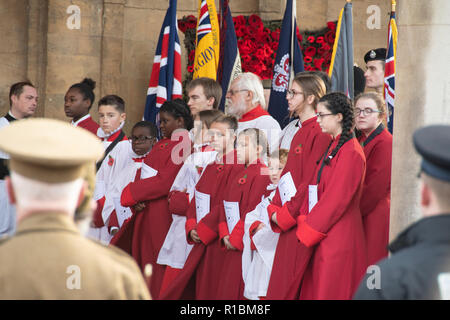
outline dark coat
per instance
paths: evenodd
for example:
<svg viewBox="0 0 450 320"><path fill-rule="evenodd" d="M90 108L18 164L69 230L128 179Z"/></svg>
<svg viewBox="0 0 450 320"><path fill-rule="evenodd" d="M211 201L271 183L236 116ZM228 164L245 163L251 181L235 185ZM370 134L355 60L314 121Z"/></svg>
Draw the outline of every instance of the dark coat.
<svg viewBox="0 0 450 320"><path fill-rule="evenodd" d="M374 283L369 277L373 277L375 273L367 274L353 299L386 299L393 300L416 299L441 299L441 290L438 278L441 273L450 273L450 214L428 217L420 220L402 232L389 248L393 255L389 258L382 260L378 265L380 269L380 289L368 289L367 282Z"/></svg>

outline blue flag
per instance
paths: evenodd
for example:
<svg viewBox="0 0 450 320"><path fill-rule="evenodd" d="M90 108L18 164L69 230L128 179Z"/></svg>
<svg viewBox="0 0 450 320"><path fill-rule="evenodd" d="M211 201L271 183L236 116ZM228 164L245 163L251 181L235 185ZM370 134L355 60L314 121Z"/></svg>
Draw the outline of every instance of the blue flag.
<svg viewBox="0 0 450 320"><path fill-rule="evenodd" d="M181 51L179 42L176 12L177 0L170 0L170 4L165 17L161 30L154 58L154 61L148 90L144 115L144 120L150 121L158 125L159 114L159 110L162 104L167 100L171 100L182 97L181 72Z"/></svg>
<svg viewBox="0 0 450 320"><path fill-rule="evenodd" d="M272 85L270 95L268 111L279 123L282 128L289 123L288 110L288 104L286 98L286 93L292 80L294 75L300 72L304 71L303 58L296 35L297 26L296 23L296 11L292 0L288 0L286 6L280 34L280 38L274 65Z"/></svg>
<svg viewBox="0 0 450 320"><path fill-rule="evenodd" d="M237 39L230 9L228 5L228 0L221 0L221 7L222 21L220 38L221 40L219 66L217 76L217 81L222 85L222 97L219 106L220 111L224 111L225 105L225 97L231 83L237 75L242 73L240 57L237 44Z"/></svg>

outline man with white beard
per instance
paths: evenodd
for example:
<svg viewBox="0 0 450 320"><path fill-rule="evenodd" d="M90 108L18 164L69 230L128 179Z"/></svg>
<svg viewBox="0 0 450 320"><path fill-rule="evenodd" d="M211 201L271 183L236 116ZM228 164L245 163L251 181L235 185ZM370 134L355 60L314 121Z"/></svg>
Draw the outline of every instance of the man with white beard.
<svg viewBox="0 0 450 320"><path fill-rule="evenodd" d="M263 130L266 134L269 146L269 154L278 149L281 130L279 123L265 110L265 102L263 85L259 77L252 73L247 72L239 75L233 80L226 95L227 103L227 114L235 116L238 120L238 129L236 134L245 129L250 128L255 128Z"/></svg>

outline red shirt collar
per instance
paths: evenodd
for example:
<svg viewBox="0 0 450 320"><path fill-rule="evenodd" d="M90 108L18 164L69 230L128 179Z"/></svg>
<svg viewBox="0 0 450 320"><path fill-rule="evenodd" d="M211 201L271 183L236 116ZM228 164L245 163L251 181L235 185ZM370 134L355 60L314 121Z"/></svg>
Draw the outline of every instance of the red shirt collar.
<svg viewBox="0 0 450 320"><path fill-rule="evenodd" d="M253 120L266 115L271 115L259 105L258 106L252 109L243 115L239 120L239 122L244 122Z"/></svg>
<svg viewBox="0 0 450 320"><path fill-rule="evenodd" d="M116 132L110 136L108 138L106 141L111 142L113 141L120 135L121 131L122 130L120 130ZM123 140L126 140L125 136Z"/></svg>

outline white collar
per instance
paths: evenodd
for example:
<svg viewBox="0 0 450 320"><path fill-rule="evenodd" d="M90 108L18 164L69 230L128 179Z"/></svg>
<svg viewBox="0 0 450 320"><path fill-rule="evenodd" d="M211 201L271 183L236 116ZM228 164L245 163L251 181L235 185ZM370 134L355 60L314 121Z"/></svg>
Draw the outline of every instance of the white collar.
<svg viewBox="0 0 450 320"><path fill-rule="evenodd" d="M89 118L90 116L90 114L88 114L84 116L75 122L72 120L71 124L75 126L76 126L80 125L78 124L85 120Z"/></svg>
<svg viewBox="0 0 450 320"><path fill-rule="evenodd" d="M97 136L100 138L105 139L109 138L109 137L122 129L124 125L124 121L123 121L116 130L112 131L110 134L106 134L102 129L100 126L97 131Z"/></svg>
<svg viewBox="0 0 450 320"><path fill-rule="evenodd" d="M271 191L276 189L277 188L277 184L272 184L272 183L268 185L266 189L267 190Z"/></svg>
<svg viewBox="0 0 450 320"><path fill-rule="evenodd" d="M19 120L10 112L12 111L8 111L8 114L13 118L17 120Z"/></svg>
<svg viewBox="0 0 450 320"><path fill-rule="evenodd" d="M146 153L143 155L137 155L132 149L131 147L131 157L134 159L138 159L146 157L151 151L152 149L151 147L150 150ZM131 143L130 144L131 146Z"/></svg>

